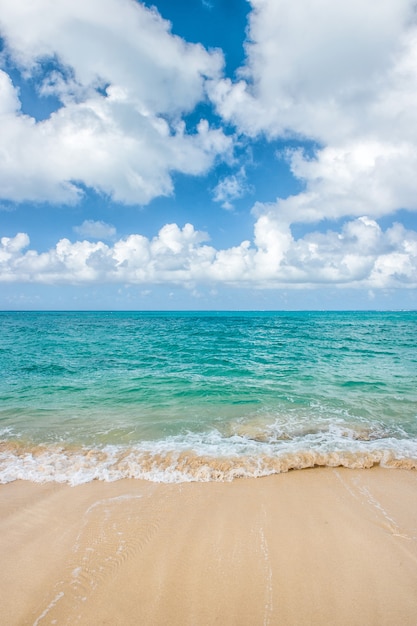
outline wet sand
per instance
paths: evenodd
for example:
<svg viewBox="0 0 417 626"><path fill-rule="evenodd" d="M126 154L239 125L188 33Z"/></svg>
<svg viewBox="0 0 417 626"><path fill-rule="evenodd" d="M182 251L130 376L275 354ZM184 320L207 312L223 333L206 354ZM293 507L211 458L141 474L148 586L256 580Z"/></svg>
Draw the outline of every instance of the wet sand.
<svg viewBox="0 0 417 626"><path fill-rule="evenodd" d="M178 485L160 485L133 479L111 483L95 482L76 487L54 484L36 485L26 481L0 486L0 623L8 626L28 624L194 626L224 625L251 626L264 625L401 626L417 624L417 471L380 469L354 470L325 468L292 472L266 478L237 480L232 483L193 483Z"/></svg>

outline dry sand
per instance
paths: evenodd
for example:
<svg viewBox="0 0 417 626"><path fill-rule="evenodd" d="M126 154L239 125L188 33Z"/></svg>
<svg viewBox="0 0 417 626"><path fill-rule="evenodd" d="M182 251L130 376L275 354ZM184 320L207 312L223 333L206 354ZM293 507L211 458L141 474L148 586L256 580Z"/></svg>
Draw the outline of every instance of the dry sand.
<svg viewBox="0 0 417 626"><path fill-rule="evenodd" d="M401 470L350 470L328 468L299 471L267 478L238 480L232 483L162 485L130 480L108 483L96 482L77 487L52 484L40 485L20 481L0 487L0 623L8 626L28 624L109 625L254 626L261 625L404 626L417 624L417 472Z"/></svg>

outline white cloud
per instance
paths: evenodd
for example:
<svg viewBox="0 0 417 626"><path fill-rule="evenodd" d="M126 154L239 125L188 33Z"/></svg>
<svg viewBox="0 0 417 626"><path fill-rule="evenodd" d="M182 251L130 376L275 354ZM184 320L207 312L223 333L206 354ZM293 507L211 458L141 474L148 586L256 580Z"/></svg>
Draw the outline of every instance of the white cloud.
<svg viewBox="0 0 417 626"><path fill-rule="evenodd" d="M74 232L83 237L88 237L98 239L111 239L115 237L116 233L116 228L113 226L102 221L86 220L80 225L73 228Z"/></svg>
<svg viewBox="0 0 417 626"><path fill-rule="evenodd" d="M412 0L386 0L376 3L372 0L354 0L344 4L323 0L250 0L253 8L250 18L246 65L241 70L241 81L235 84L227 80L213 85L213 95L223 116L236 122L244 132L252 133L265 132L270 136L278 136L288 131L327 142L345 137L367 128L369 123L378 127L384 120L372 120L371 112L384 102L380 98L381 93L404 92L403 96L415 95L414 88L417 72L412 62L415 52L414 4ZM406 103L404 97L393 105L401 110ZM406 84L412 78L414 85Z"/></svg>
<svg viewBox="0 0 417 626"><path fill-rule="evenodd" d="M152 240L136 233L117 241L111 247L102 242L81 241L73 243L66 239L60 240L52 250L42 253L28 249L29 237L21 232L14 238L2 237L0 248L0 281L60 284L110 283L131 284L176 284L192 288L199 284L244 286L258 288L332 286L374 289L408 287L417 288L417 234L396 223L384 232L374 219L362 217L346 222L340 231L311 232L300 238L295 239L288 224L280 222L273 213L261 215L255 226L254 242L244 241L238 246L219 251L206 243L207 235L194 229L190 223L181 228L174 224L167 224Z"/></svg>
<svg viewBox="0 0 417 626"><path fill-rule="evenodd" d="M258 203L254 208L254 213L260 215L265 211L269 213L274 209L278 218L295 222L315 222L327 217L336 219L346 216L361 216L365 213L376 218L393 213L401 207L417 211L417 146L407 142L391 144L365 138L354 140L341 146L330 145L322 149L313 157L309 157L300 150L289 152L288 157L292 171L296 177L305 183L305 191L269 204Z"/></svg>
<svg viewBox="0 0 417 626"><path fill-rule="evenodd" d="M170 23L162 19L156 10L148 10L141 4L132 0L62 0L58 3L47 0L34 0L29 3L17 3L13 0L1 0L0 26L13 58L26 70L31 71L45 58L53 59L56 54L61 65L70 69L74 76L72 83L83 89L109 84L121 90L140 107L142 113L164 113L171 114L192 110L203 94L205 77L216 78L224 61L220 52L207 52L201 45L189 44L170 33Z"/></svg>
<svg viewBox="0 0 417 626"><path fill-rule="evenodd" d="M63 106L47 119L39 122L21 112L18 92L4 70L0 70L0 122L2 129L0 156L0 185L2 197L15 201L27 200L75 203L82 196L80 182L125 203L146 203L158 195L169 195L172 191L171 172L202 174L210 168L215 157L230 151L232 141L219 130L210 128L203 119L194 133L187 133L181 118L205 98L205 81L218 79L224 59L219 51L207 51L200 45L187 43L170 33L170 25L155 12L132 0L64 0L57 2L38 0L28 3L0 0L0 33L4 37L8 55L28 77L43 78L40 93L58 96ZM53 69L45 74L48 61L52 62Z"/></svg>
<svg viewBox="0 0 417 626"><path fill-rule="evenodd" d="M207 172L218 155L229 154L233 139L202 120L194 133L187 132L182 118L208 95L225 121L234 123L240 133L269 139L294 137L312 139L318 147L310 157L300 149L286 152L293 175L305 184L301 193L266 204L257 203L253 242L246 241L229 249L217 250L192 226L167 225L151 240L137 233L115 242L111 225L87 222L78 227L80 236L114 242L61 240L48 252L31 251L27 234L1 239L0 256L1 280L53 283L87 283L104 282L128 284L174 283L193 287L200 282L265 287L334 285L374 289L417 286L417 234L398 225L383 231L376 220L401 208L417 210L417 30L413 0L354 0L343 4L325 0L251 0L246 62L236 83L222 77L223 55L173 36L168 22L135 0L34 0L24 3L13 0L0 0L0 33L5 37L7 54L26 76L39 79L40 94L57 96L62 106L42 122L22 113L19 95L6 71L0 69L0 195L12 201L78 202L85 185L124 203L146 203L156 196L173 192L172 172L198 175ZM213 199L227 209L248 190L244 168L218 182ZM290 224L348 218L339 231L311 232L295 240Z"/></svg>
<svg viewBox="0 0 417 626"><path fill-rule="evenodd" d="M211 83L211 96L222 116L236 124L239 130L252 136L263 134L269 139L292 136L311 139L320 145L312 159L297 153L290 155L292 170L306 184L304 192L285 201L277 200L277 215L291 215L294 221L317 220L327 217L370 215L377 217L395 211L399 208L417 209L417 28L414 0L353 0L347 3L336 3L331 0L251 0L252 10L249 27L246 62L236 83L226 79Z"/></svg>
<svg viewBox="0 0 417 626"><path fill-rule="evenodd" d="M246 181L246 173L243 166L237 173L228 176L221 179L214 189L213 192L213 200L222 204L220 205L227 210L233 209L233 201L243 197L250 189Z"/></svg>

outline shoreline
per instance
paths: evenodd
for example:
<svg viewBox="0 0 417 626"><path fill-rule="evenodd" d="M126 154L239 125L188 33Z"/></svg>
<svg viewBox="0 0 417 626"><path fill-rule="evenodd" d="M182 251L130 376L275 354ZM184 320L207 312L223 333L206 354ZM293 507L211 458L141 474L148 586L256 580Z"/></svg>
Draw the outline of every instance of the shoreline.
<svg viewBox="0 0 417 626"><path fill-rule="evenodd" d="M337 468L318 468L259 478L238 479L232 482L162 484L130 479L107 483L97 481L74 487L52 483L41 484L19 481L0 486L0 589L2 594L0 625L88 624L193 626L218 624L246 626L273 625L413 625L417 624L417 472L376 467L364 470Z"/></svg>

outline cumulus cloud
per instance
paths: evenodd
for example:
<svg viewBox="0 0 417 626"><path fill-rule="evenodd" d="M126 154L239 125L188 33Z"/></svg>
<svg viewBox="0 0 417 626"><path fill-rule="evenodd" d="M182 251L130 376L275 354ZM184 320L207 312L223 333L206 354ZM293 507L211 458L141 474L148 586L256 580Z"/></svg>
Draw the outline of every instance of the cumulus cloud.
<svg viewBox="0 0 417 626"><path fill-rule="evenodd" d="M417 148L406 142L391 144L372 139L365 138L350 141L342 146L327 146L311 157L302 150L288 151L287 156L293 175L304 182L304 191L284 199L278 198L275 203L257 203L254 208L254 213L258 215L265 211L270 213L274 207L278 217L293 222L317 222L325 218L337 219L347 216L360 216L365 213L376 218L393 213L401 207L417 211Z"/></svg>
<svg viewBox="0 0 417 626"><path fill-rule="evenodd" d="M167 283L193 286L199 283L276 287L328 285L374 288L417 286L417 234L397 224L383 231L376 220L401 208L417 211L417 28L414 0L352 0L346 4L325 0L251 0L245 62L235 82L223 76L223 54L177 38L158 13L133 0L34 0L24 3L13 0L0 0L0 33L4 39L6 63L0 71L0 188L3 199L76 203L88 186L121 202L145 204L157 196L173 193L173 172L197 175L207 172L217 158L230 154L233 139L203 119L190 131L183 119L208 97L223 120L248 137L309 139L315 150L289 149L284 155L294 176L304 184L302 193L255 205L254 239L220 251L209 244L207 236L188 224L183 228L169 223L152 239L137 234L115 241L116 234L108 224L86 221L75 229L84 241L61 240L48 252L32 250L26 233L0 240L0 280L9 282L154 284ZM37 83L40 95L57 97L60 107L42 122L22 112L20 95L6 70L11 64ZM213 192L214 200L227 209L248 190L244 168L220 180ZM295 239L291 225L298 222L314 224L329 218L346 221L336 230L314 231Z"/></svg>
<svg viewBox="0 0 417 626"><path fill-rule="evenodd" d="M45 120L39 121L22 113L19 95L6 71L0 69L0 121L2 129L0 157L0 187L4 198L16 201L30 200L71 203L79 200L84 184L121 202L146 204L155 196L172 194L172 172L176 171L192 175L206 173L217 156L230 151L231 141L220 129L210 128L206 120L202 120L195 131L188 132L181 118L206 98L206 81L218 79L223 65L223 55L218 51L207 51L199 44L189 44L171 33L170 24L157 13L132 0L63 0L57 3L44 0L22 3L11 0L0 0L0 34L5 40L7 57L27 77L37 78L40 95L52 95L59 99L60 107Z"/></svg>
<svg viewBox="0 0 417 626"><path fill-rule="evenodd" d="M253 244L245 240L238 246L219 251L208 244L207 234L195 230L190 223L181 228L174 224L167 224L151 240L137 233L117 241L111 246L101 242L59 240L54 248L43 254L29 248L29 237L22 232L13 238L3 237L0 242L0 280L4 282L28 282L58 284L120 283L125 284L175 284L193 288L197 284L248 286L258 288L332 286L367 288L417 287L417 233L397 224L383 231L375 220L363 216L349 221L339 231L311 232L300 238L294 238L289 225L277 220L273 212L261 216L256 224Z"/></svg>
<svg viewBox="0 0 417 626"><path fill-rule="evenodd" d="M305 191L287 201L277 201L277 214L291 214L296 221L368 214L376 217L393 212L399 208L417 210L417 178L415 174L417 162L417 27L414 0L386 0L376 3L372 0L353 0L347 3L336 3L331 0L251 0L252 9L249 26L246 62L240 71L240 80L233 82L227 78L211 83L211 96L222 116L250 136L308 138L319 145L313 156L298 152L287 155L294 175L305 183Z"/></svg>
<svg viewBox="0 0 417 626"><path fill-rule="evenodd" d="M354 0L348 3L335 3L330 0L301 0L295 3L290 0L251 0L252 10L250 17L246 64L240 71L241 80L233 84L228 78L213 85L213 95L222 114L233 121L245 132L252 134L263 132L270 136L279 136L287 132L296 133L322 141L329 142L366 129L370 122L374 128L379 128L394 103L398 110L408 107L407 96L413 95L413 85L406 85L405 78L416 80L416 69L412 62L415 50L414 4L412 0L383 0L377 4L370 0ZM383 105L379 95L394 92L403 95L401 101L393 100L391 106ZM380 117L373 121L371 113L379 109Z"/></svg>

